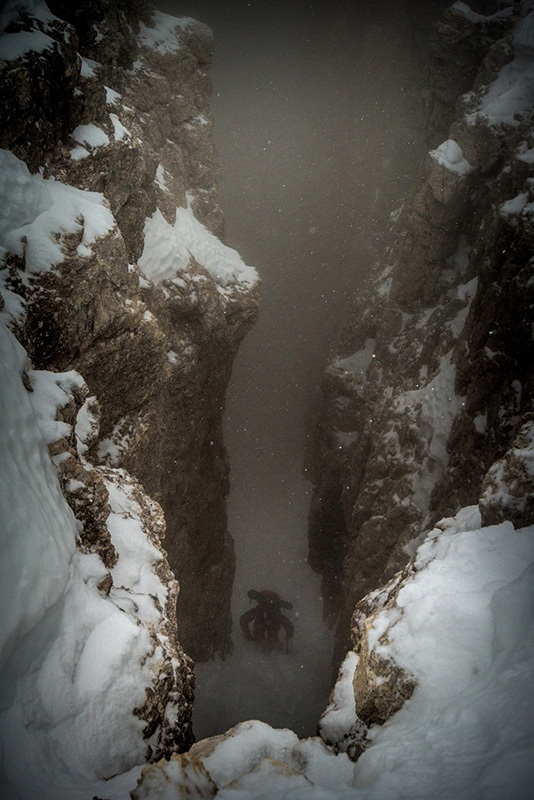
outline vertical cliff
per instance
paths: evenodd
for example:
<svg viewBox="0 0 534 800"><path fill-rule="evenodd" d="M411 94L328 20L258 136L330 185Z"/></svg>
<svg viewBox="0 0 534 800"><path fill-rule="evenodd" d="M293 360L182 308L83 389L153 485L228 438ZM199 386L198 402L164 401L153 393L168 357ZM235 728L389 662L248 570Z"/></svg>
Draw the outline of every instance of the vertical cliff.
<svg viewBox="0 0 534 800"><path fill-rule="evenodd" d="M150 9L146 3L76 4L50 3L50 12L31 17L24 6L5 23L2 82L4 117L1 144L43 177L45 190L52 180L101 196L114 221L91 249L85 243L92 221L80 206L69 230L58 228L56 236L62 263L46 271L34 258L33 232L12 236L5 259L10 285L20 289L25 301L24 316L16 329L36 369L77 369L101 406L100 433L89 454L93 463L126 468L163 507L167 522L166 546L170 563L182 586L179 608L181 639L195 659L227 652L230 646L230 598L234 558L225 515L228 469L220 428L225 390L238 344L255 320L257 275L215 237L222 229L222 215L217 201L216 170L209 105L212 34L207 27L190 19L176 20Z"/></svg>
<svg viewBox="0 0 534 800"><path fill-rule="evenodd" d="M107 778L142 761L188 748L192 741L191 717L194 685L190 655L201 660L230 651L230 602L234 565L233 544L226 528L225 497L228 490L228 467L221 429L225 392L237 348L256 318L258 276L219 238L224 224L218 203L209 98L212 33L203 24L162 14L143 1L74 3L13 0L0 15L0 92L3 114L0 136L0 310L2 337L2 491L3 595L7 624L2 653L1 731L5 757L2 779L30 798L43 773L51 780L45 792L60 793L61 759L81 782ZM43 761L48 741L55 743L50 764Z"/></svg>
<svg viewBox="0 0 534 800"><path fill-rule="evenodd" d="M532 410L532 216L531 212L533 59L531 3L481 5L479 12L459 2L447 10L433 32L428 132L430 151L424 161L421 180L411 199L392 214L384 253L339 337L336 356L323 377L323 404L316 433L315 488L310 519L310 561L323 575L333 609L341 604L340 650L348 638L351 614L358 600L390 577L413 553L421 532L440 518L478 501L484 487L483 519L500 521L513 512L516 525L531 523L530 502L523 499L532 489L529 473L517 465L507 511L497 510L503 495L490 487L501 458L510 466L515 436L526 437Z"/></svg>

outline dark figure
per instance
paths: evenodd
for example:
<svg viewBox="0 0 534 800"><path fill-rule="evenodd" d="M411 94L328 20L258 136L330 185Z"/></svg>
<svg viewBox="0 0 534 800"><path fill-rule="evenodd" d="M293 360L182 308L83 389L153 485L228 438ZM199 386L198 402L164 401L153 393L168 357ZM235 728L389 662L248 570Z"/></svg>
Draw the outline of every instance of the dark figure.
<svg viewBox="0 0 534 800"><path fill-rule="evenodd" d="M250 590L247 596L252 600L256 601L258 605L243 614L240 619L240 625L246 639L253 641L269 649L274 648L279 642L279 634L281 627L285 629L286 653L289 640L294 636L294 628L292 622L282 613L282 609L292 609L292 604L281 599L277 593L267 590L258 591ZM252 622L252 632L250 627Z"/></svg>

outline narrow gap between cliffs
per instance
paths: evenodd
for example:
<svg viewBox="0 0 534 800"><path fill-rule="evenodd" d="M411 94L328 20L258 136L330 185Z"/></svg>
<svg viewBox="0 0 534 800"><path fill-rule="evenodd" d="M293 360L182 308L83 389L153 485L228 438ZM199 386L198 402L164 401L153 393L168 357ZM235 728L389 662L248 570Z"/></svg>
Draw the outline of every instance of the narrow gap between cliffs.
<svg viewBox="0 0 534 800"><path fill-rule="evenodd" d="M260 320L240 348L227 398L225 437L231 464L229 529L236 542L237 568L233 599L235 653L228 660L196 665L197 691L194 720L197 739L216 734L245 719L258 718L277 727L290 727L301 736L313 735L331 688L333 632L323 621L322 579L308 565L307 521L312 489L302 470L310 438L304 418L312 418L322 373L336 332L380 247L389 212L415 174L422 151L421 114L419 53L413 27L428 25L428 15L439 2L381 0L372 6L341 0L333 6L322 2L254 4L238 0L220 7L205 0L159 0L158 7L177 16L189 15L208 23L215 33L213 106L216 144L221 164L220 194L227 225L227 243L238 250L246 262L258 268L263 282ZM240 635L239 616L250 607L247 590L275 590L294 605L290 615L296 631L288 651L265 655Z"/></svg>

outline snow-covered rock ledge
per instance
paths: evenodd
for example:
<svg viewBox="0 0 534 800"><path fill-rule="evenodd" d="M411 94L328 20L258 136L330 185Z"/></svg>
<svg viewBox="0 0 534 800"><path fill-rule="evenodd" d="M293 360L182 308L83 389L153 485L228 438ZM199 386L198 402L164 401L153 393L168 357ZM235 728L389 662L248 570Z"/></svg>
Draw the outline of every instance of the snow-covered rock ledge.
<svg viewBox="0 0 534 800"><path fill-rule="evenodd" d="M357 656L350 655L352 670L342 681L320 723L321 735L346 750L345 741L355 739L354 704L360 723L358 739L362 752L354 771L355 797L375 798L528 797L534 772L534 699L530 688L534 675L534 526L515 530L509 522L482 528L478 507L464 508L455 518L442 520L427 536L410 565L382 589L371 594L359 603L353 619ZM342 693L342 687L348 683L354 691Z"/></svg>

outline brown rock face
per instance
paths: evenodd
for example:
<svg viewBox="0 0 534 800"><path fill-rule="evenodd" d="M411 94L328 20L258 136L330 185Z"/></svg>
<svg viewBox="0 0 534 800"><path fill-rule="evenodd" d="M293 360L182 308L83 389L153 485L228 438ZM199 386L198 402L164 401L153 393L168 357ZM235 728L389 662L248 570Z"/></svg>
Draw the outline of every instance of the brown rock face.
<svg viewBox="0 0 534 800"><path fill-rule="evenodd" d="M531 328L534 286L532 280L532 119L528 101L511 111L490 104L487 83L498 80L510 61L519 57L530 65L534 54L521 42L521 22L512 6L465 14L458 8L448 11L434 32L430 140L433 147L423 166L421 182L388 234L388 247L381 262L376 265L372 285L363 293L339 337L336 358L328 368L323 381L323 405L316 432L315 488L310 519L310 564L322 574L331 605L340 615L339 652L347 642L352 611L359 600L405 564L421 531L441 517L453 515L463 506L477 503L482 489L481 508L485 522L512 519L517 526L532 520L529 448L533 351ZM495 492L495 472L507 473L508 497ZM459 71L453 57L472 66Z"/></svg>
<svg viewBox="0 0 534 800"><path fill-rule="evenodd" d="M29 51L8 62L1 62L0 89L4 112L0 146L10 149L34 171L39 167L45 181L50 178L88 192L102 193L115 223L102 235L91 237L91 220L79 214L74 231L58 229L55 239L62 255L52 270L36 269L23 241L6 254L2 266L6 285L25 300L25 313L18 321L18 334L36 369L79 371L100 405L100 432L85 456L97 471L76 477L81 468L68 461L62 469L87 488L79 495L96 499L83 519L86 542L98 539L98 508L105 509L97 469L107 466L126 469L162 507L166 517L168 559L181 587L178 609L179 640L193 657L202 660L231 649L230 599L234 568L233 544L226 527L225 497L228 490L228 468L221 427L225 392L236 350L257 316L257 283L231 279L221 288L212 271L189 255L175 282L147 279L136 266L145 246L144 224L158 209L170 227L174 224L177 207L188 207L206 227L205 236L222 231L222 215L217 200L208 72L213 44L212 32L199 22L178 21L162 45L161 32L171 19L153 11L145 1L110 3L103 0L75 5L58 0L49 6L58 19L41 23L24 14L10 23L9 36L21 30L40 31L50 38L50 45L40 52Z"/></svg>

